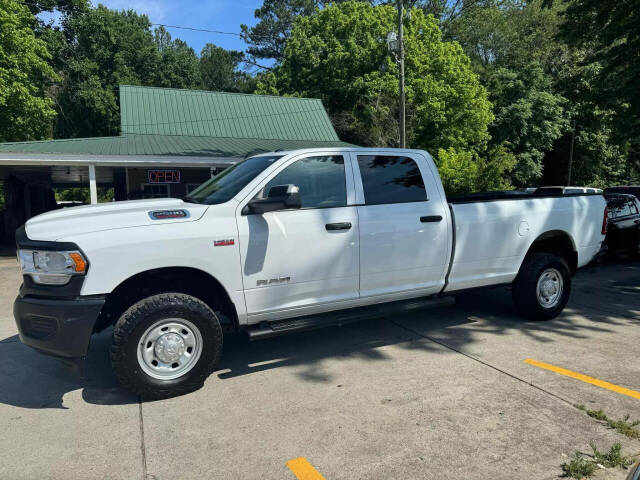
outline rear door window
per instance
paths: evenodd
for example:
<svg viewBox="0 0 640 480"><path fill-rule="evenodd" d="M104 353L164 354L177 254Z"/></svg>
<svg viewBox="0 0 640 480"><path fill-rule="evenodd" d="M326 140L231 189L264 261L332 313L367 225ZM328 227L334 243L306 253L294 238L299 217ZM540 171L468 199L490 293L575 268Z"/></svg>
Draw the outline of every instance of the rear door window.
<svg viewBox="0 0 640 480"><path fill-rule="evenodd" d="M632 214L631 208L632 204L629 200L620 198L621 199L616 199L610 203L609 208L609 218L616 219L628 216ZM632 206L635 207L635 205Z"/></svg>
<svg viewBox="0 0 640 480"><path fill-rule="evenodd" d="M374 205L413 202L422 202L427 200L427 194L423 178L417 164L412 158L403 156L367 155L358 157L358 163L361 175L366 205Z"/></svg>

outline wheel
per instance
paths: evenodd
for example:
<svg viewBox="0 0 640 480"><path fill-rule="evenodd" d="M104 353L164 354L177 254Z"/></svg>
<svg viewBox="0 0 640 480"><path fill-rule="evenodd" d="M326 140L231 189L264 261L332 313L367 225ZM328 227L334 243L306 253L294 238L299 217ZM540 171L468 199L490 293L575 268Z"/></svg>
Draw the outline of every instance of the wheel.
<svg viewBox="0 0 640 480"><path fill-rule="evenodd" d="M514 304L519 313L530 320L549 320L559 315L567 304L571 289L571 275L567 264L562 258L556 255L543 253L534 253L525 260L513 285L512 291Z"/></svg>
<svg viewBox="0 0 640 480"><path fill-rule="evenodd" d="M218 318L211 308L195 297L178 293L166 293L152 296L139 301L124 312L114 327L111 351L111 362L119 382L122 386L146 399L160 399L181 395L199 389L215 367L221 355L223 334Z"/></svg>

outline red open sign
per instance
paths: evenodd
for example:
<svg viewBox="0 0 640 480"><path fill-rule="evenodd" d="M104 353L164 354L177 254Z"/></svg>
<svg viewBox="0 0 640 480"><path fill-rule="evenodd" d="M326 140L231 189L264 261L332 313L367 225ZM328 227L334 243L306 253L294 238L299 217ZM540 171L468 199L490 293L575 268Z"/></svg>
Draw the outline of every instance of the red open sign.
<svg viewBox="0 0 640 480"><path fill-rule="evenodd" d="M148 170L148 183L155 184L180 183L181 176L180 175L180 170L176 169L163 169L161 170Z"/></svg>

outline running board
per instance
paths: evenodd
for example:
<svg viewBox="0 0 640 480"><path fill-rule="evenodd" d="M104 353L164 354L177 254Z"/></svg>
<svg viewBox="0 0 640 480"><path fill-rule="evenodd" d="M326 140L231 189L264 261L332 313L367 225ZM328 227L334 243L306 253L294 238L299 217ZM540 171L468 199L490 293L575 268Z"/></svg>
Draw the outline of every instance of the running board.
<svg viewBox="0 0 640 480"><path fill-rule="evenodd" d="M422 299L414 299L354 308L308 316L269 322L264 322L248 327L247 331L250 341L258 340L290 333L310 330L332 326L340 326L368 318L379 318L391 313L399 313L428 308L453 305L455 301L454 297L447 296Z"/></svg>

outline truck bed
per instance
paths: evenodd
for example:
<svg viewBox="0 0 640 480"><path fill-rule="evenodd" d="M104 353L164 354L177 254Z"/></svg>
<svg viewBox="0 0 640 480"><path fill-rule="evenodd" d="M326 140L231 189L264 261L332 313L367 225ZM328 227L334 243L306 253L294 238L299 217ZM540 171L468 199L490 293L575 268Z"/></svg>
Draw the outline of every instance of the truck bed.
<svg viewBox="0 0 640 480"><path fill-rule="evenodd" d="M577 253L577 267L585 266L601 247L601 221L606 203L601 194L584 193L555 195L538 195L528 192L507 191L503 192L487 192L450 199L450 209L452 213L453 239L451 266L445 290L447 292L495 284L508 284L514 280L531 244L543 234L563 236Z"/></svg>

